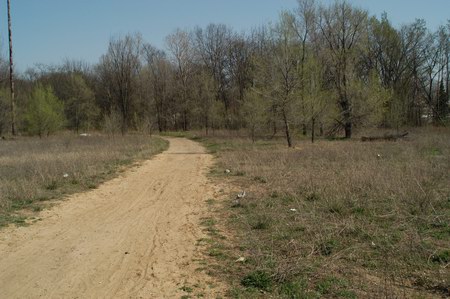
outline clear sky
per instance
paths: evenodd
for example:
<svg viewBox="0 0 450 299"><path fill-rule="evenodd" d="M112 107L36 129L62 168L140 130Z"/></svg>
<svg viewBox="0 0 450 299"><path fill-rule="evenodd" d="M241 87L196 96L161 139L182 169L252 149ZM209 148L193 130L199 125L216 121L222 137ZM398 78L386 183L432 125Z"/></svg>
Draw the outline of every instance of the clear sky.
<svg viewBox="0 0 450 299"><path fill-rule="evenodd" d="M284 9L290 9L296 7L296 0L12 0L13 36L16 67L19 72L38 63L49 64L58 64L65 58L84 60L94 64L106 50L110 37L133 32L141 32L145 40L160 48L164 48L164 37L177 28L191 29L197 25L204 26L210 23L222 23L232 26L235 30L242 31L277 19L279 12ZM395 26L413 21L417 18L425 19L430 29L435 30L439 25L443 25L450 16L450 0L348 0L355 5L368 10L371 14L379 16L385 10ZM0 4L0 47L3 53L7 54L7 25L6 0L2 0ZM332 3L334 0L322 0L321 3Z"/></svg>

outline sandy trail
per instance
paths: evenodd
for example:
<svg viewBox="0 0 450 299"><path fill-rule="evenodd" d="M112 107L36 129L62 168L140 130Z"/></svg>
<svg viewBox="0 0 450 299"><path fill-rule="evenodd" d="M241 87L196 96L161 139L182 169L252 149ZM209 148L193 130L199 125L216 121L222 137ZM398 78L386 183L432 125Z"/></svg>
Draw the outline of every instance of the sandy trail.
<svg viewBox="0 0 450 299"><path fill-rule="evenodd" d="M170 149L135 168L89 192L74 195L54 208L42 213L43 220L28 227L10 228L0 231L0 298L180 298L183 292L179 289L183 286L195 286L193 295L201 293L207 298L213 298L219 287L210 287L212 279L202 272L196 270L200 265L193 260L201 257L201 250L195 242L204 235L198 223L206 210L205 202L213 191L205 175L213 160L199 144L185 139L170 139Z"/></svg>

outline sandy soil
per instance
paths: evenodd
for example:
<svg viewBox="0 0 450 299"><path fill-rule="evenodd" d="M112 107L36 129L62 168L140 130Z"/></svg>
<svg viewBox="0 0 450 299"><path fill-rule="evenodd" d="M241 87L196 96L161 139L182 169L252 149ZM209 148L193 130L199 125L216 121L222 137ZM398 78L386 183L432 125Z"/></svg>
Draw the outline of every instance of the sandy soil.
<svg viewBox="0 0 450 299"><path fill-rule="evenodd" d="M213 160L199 144L185 139L170 139L170 149L135 168L89 192L74 195L55 207L41 214L42 220L28 227L12 227L0 231L0 298L178 298L187 293L181 290L184 285L193 289L192 296L203 294L205 298L214 298L221 288L212 278L197 269L201 266L195 261L202 258L201 248L196 245L196 241L205 236L199 225L200 219L207 210L205 201L212 196L213 190L205 175Z"/></svg>

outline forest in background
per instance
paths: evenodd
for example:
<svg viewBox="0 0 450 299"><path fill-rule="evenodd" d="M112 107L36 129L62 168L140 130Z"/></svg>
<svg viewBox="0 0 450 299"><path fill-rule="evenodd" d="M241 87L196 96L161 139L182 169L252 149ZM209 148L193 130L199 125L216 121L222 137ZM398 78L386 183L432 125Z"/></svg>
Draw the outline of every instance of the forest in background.
<svg viewBox="0 0 450 299"><path fill-rule="evenodd" d="M449 112L450 19L433 33L428 29L424 20L418 19L399 28L394 27L385 13L379 18L345 1L338 1L328 6L321 5L312 0L299 0L295 9L281 13L277 22L256 28L245 33L239 33L224 24L210 24L204 28L178 29L166 37L166 50L158 49L146 42L139 33L111 38L107 51L94 66L81 61L68 60L57 66L38 65L19 75L15 80L16 94L12 101L8 84L8 62L3 58L0 67L0 136L11 134L12 125L17 128L16 134L47 136L58 130L69 129L78 133L99 130L112 134L126 134L129 130L145 132L200 129L211 135L218 129L240 130L245 129L252 138L282 134L290 147L296 134L352 137L354 130L366 127L379 127L397 129L403 126L447 125Z"/></svg>

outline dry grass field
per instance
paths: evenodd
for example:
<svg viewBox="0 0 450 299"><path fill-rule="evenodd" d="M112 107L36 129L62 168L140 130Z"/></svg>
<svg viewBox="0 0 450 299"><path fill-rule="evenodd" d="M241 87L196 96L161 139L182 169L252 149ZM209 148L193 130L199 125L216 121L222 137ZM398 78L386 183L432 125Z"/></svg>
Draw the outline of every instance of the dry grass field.
<svg viewBox="0 0 450 299"><path fill-rule="evenodd" d="M429 298L450 296L450 130L446 128L414 129L406 139L395 142L362 142L357 139L346 141L333 141L321 140L314 144L304 141L297 142L295 149L288 149L282 141L259 141L255 143L243 138L199 138L219 160L211 175L216 182L233 185L231 190L223 190L225 201L210 200L213 217L204 220L203 224L211 235L209 254L217 259L217 264L211 267L211 274L226 277L232 286L230 296L237 298ZM236 193L246 190L246 196L236 202Z"/></svg>
<svg viewBox="0 0 450 299"><path fill-rule="evenodd" d="M58 199L68 194L94 188L100 183L110 178L122 167L140 159L147 158L167 148L167 142L162 139L139 135L117 136L113 137L98 135L82 137L69 134L63 134L56 136L42 139L34 138L18 138L14 140L0 140L0 227L11 223L24 224L26 216L38 211L50 204L52 199Z"/></svg>

